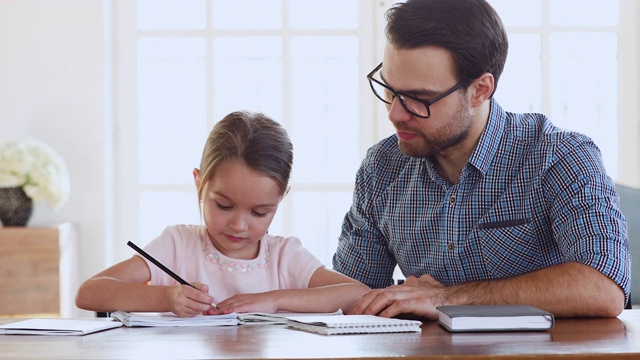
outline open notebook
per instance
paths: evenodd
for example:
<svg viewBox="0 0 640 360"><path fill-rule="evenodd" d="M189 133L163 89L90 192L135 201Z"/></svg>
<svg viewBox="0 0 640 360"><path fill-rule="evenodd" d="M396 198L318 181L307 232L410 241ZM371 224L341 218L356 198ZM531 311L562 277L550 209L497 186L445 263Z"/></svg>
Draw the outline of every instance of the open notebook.
<svg viewBox="0 0 640 360"><path fill-rule="evenodd" d="M287 318L293 316L304 317L322 315L326 316L343 315L342 311L339 310L333 313L294 313L282 312L273 314L267 313L234 313L222 315L200 315L188 318L181 318L172 313L154 313L128 312L118 311L111 313L111 317L128 327L196 327L223 326L245 324L287 324Z"/></svg>

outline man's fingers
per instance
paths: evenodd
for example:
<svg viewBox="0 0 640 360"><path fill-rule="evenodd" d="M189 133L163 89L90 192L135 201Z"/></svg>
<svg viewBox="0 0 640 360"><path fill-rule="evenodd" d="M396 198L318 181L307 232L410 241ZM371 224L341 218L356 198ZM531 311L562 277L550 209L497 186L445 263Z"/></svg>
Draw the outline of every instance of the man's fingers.
<svg viewBox="0 0 640 360"><path fill-rule="evenodd" d="M356 315L361 314L365 314L365 312L369 307L371 303L375 299L377 295L381 290L370 290L350 309L349 314L353 314Z"/></svg>
<svg viewBox="0 0 640 360"><path fill-rule="evenodd" d="M411 314L432 319L437 319L437 312L432 301L433 288L443 286L430 286L420 279L414 278L415 283L420 285L409 286L405 285L392 286L384 289L371 290L357 303L349 314L368 314L386 317L394 317L403 314ZM434 282L432 281L425 278L426 281Z"/></svg>
<svg viewBox="0 0 640 360"><path fill-rule="evenodd" d="M408 286L423 286L422 281L414 276L408 276L405 280L403 284L403 285Z"/></svg>
<svg viewBox="0 0 640 360"><path fill-rule="evenodd" d="M426 274L424 275L423 275L418 278L414 276L410 276L405 280L404 285L411 286L424 286L443 287L443 286L440 282L436 280L431 276L427 274Z"/></svg>
<svg viewBox="0 0 640 360"><path fill-rule="evenodd" d="M436 280L431 276L427 274L420 276L419 280L431 286L438 287L443 287L443 286L440 282Z"/></svg>
<svg viewBox="0 0 640 360"><path fill-rule="evenodd" d="M353 307L349 314L362 314L379 315L388 317L397 316L400 312L393 306L396 301L408 297L407 287L400 286L393 286L383 289L371 290Z"/></svg>

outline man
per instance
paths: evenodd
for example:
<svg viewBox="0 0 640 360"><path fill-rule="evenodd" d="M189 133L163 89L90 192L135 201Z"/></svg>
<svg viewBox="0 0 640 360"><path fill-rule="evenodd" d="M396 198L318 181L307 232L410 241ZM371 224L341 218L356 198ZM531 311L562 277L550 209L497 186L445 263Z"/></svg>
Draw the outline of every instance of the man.
<svg viewBox="0 0 640 360"><path fill-rule="evenodd" d="M462 304L531 304L561 317L614 317L621 312L629 295L630 259L626 225L612 181L606 174L598 148L587 136L558 129L542 114L516 114L505 112L493 96L507 56L507 37L498 15L485 0L411 0L396 5L387 12L387 40L382 63L367 76L375 95L384 102L397 133L371 147L357 174L353 205L344 220L339 246L332 261L335 269L376 289L366 294L351 310L352 314L377 314L388 317L404 314L437 319L436 306ZM405 284L390 287L396 263L407 278Z"/></svg>

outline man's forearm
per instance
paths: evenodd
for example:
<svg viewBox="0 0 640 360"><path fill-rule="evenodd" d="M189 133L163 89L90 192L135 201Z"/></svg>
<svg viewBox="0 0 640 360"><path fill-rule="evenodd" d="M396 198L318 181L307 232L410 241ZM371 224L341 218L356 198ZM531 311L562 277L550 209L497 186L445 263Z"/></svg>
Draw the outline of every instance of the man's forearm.
<svg viewBox="0 0 640 360"><path fill-rule="evenodd" d="M442 302L446 304L529 304L546 310L558 317L615 317L623 310L625 298L623 291L615 282L596 270L583 264L577 263L566 263L507 279L473 282L451 286L444 289Z"/></svg>

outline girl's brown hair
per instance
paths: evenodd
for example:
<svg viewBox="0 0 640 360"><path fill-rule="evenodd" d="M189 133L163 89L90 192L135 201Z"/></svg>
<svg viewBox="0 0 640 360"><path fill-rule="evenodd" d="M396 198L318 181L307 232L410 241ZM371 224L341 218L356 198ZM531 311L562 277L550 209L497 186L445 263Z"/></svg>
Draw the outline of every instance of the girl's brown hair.
<svg viewBox="0 0 640 360"><path fill-rule="evenodd" d="M285 129L277 122L263 114L244 111L237 111L227 115L214 126L209 135L204 147L200 165L200 182L198 190L198 200L203 200L203 192L209 179L213 176L218 165L222 162L228 160L234 160L241 161L253 170L262 173L272 178L277 184L282 196L287 192L293 159L293 146Z"/></svg>

